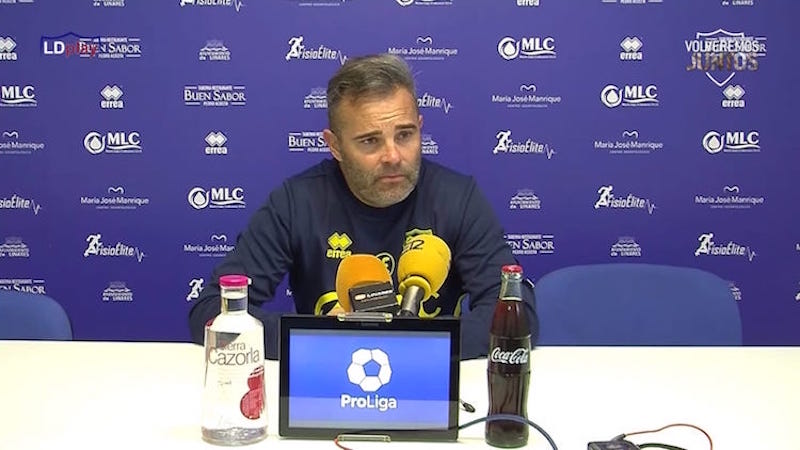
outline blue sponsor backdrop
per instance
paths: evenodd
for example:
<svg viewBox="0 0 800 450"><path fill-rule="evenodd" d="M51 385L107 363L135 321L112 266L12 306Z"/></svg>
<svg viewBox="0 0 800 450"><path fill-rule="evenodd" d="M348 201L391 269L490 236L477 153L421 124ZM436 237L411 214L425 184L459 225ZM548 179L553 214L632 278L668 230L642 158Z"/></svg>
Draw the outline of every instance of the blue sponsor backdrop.
<svg viewBox="0 0 800 450"><path fill-rule="evenodd" d="M798 188L792 181L799 162L795 99L799 98L794 46L800 36L790 19L798 16L800 5L787 1L609 1L281 0L238 2L95 0L2 0L0 12L0 288L44 292L58 299L71 315L78 339L188 340L186 316L191 301L258 206L281 180L328 155L317 134L327 124L323 90L329 77L348 56L389 51L402 55L412 65L425 121L423 151L427 157L476 176L506 228L508 242L532 279L569 264L636 261L700 267L727 279L742 311L746 344L800 344L800 246ZM285 310L291 304L282 293L270 307Z"/></svg>

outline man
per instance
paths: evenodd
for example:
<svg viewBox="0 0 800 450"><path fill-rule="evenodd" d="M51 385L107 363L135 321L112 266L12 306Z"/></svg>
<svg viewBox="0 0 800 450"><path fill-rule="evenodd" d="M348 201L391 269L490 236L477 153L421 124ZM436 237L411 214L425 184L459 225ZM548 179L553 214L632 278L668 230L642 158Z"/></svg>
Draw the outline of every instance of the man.
<svg viewBox="0 0 800 450"><path fill-rule="evenodd" d="M269 313L259 307L274 296L276 288L287 272L297 313L324 314L338 310L334 282L340 259L351 253L369 253L384 259L397 287L395 264L406 239L418 233L432 233L443 239L452 250L451 270L438 296L423 303L419 316L458 315L462 293L469 294L469 308L462 316L462 359L487 355L490 320L499 294L501 266L515 263L495 215L473 179L421 158L421 137L422 117L419 113L413 79L404 60L387 54L350 59L330 80L327 88L329 128L322 133L335 161L328 159L290 178L271 193L267 202L254 214L247 228L238 238L235 248L219 265L188 316L193 340L202 344L204 324L219 313L219 275L235 273L245 274L253 280L249 291L250 313L264 322L266 355L272 359L277 358L279 313ZM532 290L526 284L525 292L534 343L538 332Z"/></svg>

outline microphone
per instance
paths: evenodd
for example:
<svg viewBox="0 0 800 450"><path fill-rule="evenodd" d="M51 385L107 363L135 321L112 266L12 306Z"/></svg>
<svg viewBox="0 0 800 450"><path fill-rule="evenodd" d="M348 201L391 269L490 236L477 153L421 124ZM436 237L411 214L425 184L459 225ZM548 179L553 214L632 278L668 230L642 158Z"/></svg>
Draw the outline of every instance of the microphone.
<svg viewBox="0 0 800 450"><path fill-rule="evenodd" d="M398 269L399 291L402 297L399 316L417 316L422 302L426 301L429 297L440 289L446 278L449 271L451 256L450 249L442 239L434 235L419 235L414 237L406 244L398 262Z"/></svg>
<svg viewBox="0 0 800 450"><path fill-rule="evenodd" d="M375 256L367 254L352 254L341 260L337 270L335 288L340 306L347 312L357 311L366 312L388 312L396 315L398 309L398 304L390 275L384 263Z"/></svg>

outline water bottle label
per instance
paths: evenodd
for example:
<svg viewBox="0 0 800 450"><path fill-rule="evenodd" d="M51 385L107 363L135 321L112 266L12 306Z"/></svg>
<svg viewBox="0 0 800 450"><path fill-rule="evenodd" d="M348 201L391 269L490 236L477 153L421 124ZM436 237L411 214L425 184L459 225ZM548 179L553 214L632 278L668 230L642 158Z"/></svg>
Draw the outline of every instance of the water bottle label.
<svg viewBox="0 0 800 450"><path fill-rule="evenodd" d="M259 332L236 333L215 332L207 328L206 343L206 368L204 388L204 427L214 429L222 429L234 427L251 428L266 424L264 378L264 362L262 349L263 338Z"/></svg>

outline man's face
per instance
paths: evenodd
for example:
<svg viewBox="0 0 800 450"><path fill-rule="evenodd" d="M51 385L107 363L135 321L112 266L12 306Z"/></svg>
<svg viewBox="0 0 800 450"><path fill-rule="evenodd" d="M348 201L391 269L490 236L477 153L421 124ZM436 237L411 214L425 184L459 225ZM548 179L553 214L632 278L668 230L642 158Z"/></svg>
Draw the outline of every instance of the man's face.
<svg viewBox="0 0 800 450"><path fill-rule="evenodd" d="M336 117L337 132L325 129L323 135L341 169L350 189L357 198L367 205L381 208L395 204L405 199L415 187L418 178L421 159L421 134L422 118L416 107L416 99L406 90L401 88L386 96L364 99L354 102L347 98L337 106Z"/></svg>

